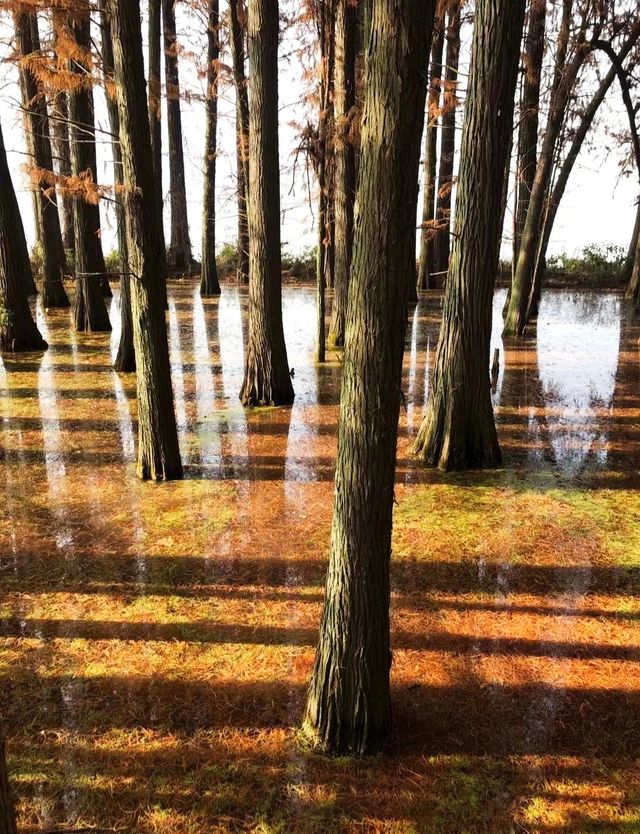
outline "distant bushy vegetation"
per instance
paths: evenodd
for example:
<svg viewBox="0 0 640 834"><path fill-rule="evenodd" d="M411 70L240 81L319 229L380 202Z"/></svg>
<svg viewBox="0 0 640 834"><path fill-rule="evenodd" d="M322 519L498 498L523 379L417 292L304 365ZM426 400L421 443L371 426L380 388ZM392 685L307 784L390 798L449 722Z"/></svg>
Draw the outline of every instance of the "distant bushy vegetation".
<svg viewBox="0 0 640 834"><path fill-rule="evenodd" d="M565 252L548 256L545 282L550 286L583 286L596 288L601 287L620 287L624 280L623 275L627 249L621 245L606 243L602 244L592 244L585 247L578 253L571 255ZM512 265L510 261L501 260L501 282L508 282L511 277Z"/></svg>
<svg viewBox="0 0 640 834"><path fill-rule="evenodd" d="M282 249L282 268L283 276L303 281L314 279L316 266L316 247L309 247L294 255L286 249ZM219 276L223 278L233 278L238 260L238 252L236 243L225 242L217 253L216 259Z"/></svg>

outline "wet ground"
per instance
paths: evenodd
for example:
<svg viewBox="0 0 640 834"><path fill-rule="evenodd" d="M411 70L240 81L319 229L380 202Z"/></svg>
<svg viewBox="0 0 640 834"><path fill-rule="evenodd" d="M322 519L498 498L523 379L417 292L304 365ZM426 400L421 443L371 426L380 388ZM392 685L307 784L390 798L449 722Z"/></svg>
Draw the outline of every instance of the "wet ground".
<svg viewBox="0 0 640 834"><path fill-rule="evenodd" d="M22 831L74 826L176 834L320 832L640 832L640 406L639 325L618 295L554 292L544 295L536 339L511 348L499 340L503 293L496 294L494 346L501 348L501 369L494 396L505 469L450 477L423 469L409 454L428 390L437 334L440 297L421 302L410 316L404 374L405 407L400 427L393 563L394 745L387 755L367 761L328 760L303 750L296 735L317 636L330 524L340 376L339 356L320 368L313 363L314 295L308 288L286 288L283 316L297 399L293 408L244 412L237 399L242 376L244 293L226 286L220 299L202 301L194 285L174 285L170 292L169 323L178 424L187 479L170 485L140 484L135 477L135 380L111 370L118 334L78 336L69 331L69 313L37 314L50 351L0 365L0 706ZM118 321L116 292L111 320Z"/></svg>

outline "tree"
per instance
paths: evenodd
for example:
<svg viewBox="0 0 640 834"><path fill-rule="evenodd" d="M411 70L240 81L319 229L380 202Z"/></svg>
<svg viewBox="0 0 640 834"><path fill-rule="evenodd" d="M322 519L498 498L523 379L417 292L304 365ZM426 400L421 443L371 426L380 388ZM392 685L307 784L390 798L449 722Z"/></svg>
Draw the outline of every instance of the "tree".
<svg viewBox="0 0 640 834"><path fill-rule="evenodd" d="M180 87L178 67L178 49L174 6L175 0L162 0L167 116L169 148L171 230L170 244L168 255L169 265L172 270L191 271L192 252L189 232L186 191L180 99Z"/></svg>
<svg viewBox="0 0 640 834"><path fill-rule="evenodd" d="M13 803L11 796L6 761L4 740L0 738L0 834L17 834L15 814Z"/></svg>
<svg viewBox="0 0 640 834"><path fill-rule="evenodd" d="M444 14L438 14L435 20L431 56L431 70L427 109L427 123L425 129L425 144L423 206L420 240L420 249L417 287L422 290L430 289L436 284L432 277L433 239L433 225L435 209L435 197L438 129L437 122L439 116L441 89L442 63L444 40Z"/></svg>
<svg viewBox="0 0 640 834"><path fill-rule="evenodd" d="M97 164L96 159L94 116L91 70L91 49L90 16L88 9L81 8L67 13L67 25L76 44L77 56L69 59L69 70L77 77L68 97L69 110L72 174L77 183L74 194L74 223L76 290L74 309L74 324L77 331L109 331L111 327L100 283L106 272L100 237L99 197L95 189Z"/></svg>
<svg viewBox="0 0 640 834"><path fill-rule="evenodd" d="M217 273L215 247L215 194L216 190L217 116L219 37L219 7L218 0L209 0L208 13L208 29L206 117L204 166L204 189L202 233L201 284L201 295L206 296L219 295L221 291Z"/></svg>
<svg viewBox="0 0 640 834"><path fill-rule="evenodd" d="M305 728L316 744L331 753L363 754L378 751L389 738L391 723L390 687L389 568L397 431L401 394L400 390L408 291L406 264L412 241L411 229L406 227L406 202L412 198L425 106L427 60L435 3L409 0L380 0L371 6L371 34L367 42L365 96L362 124L360 166L348 306L331 551L318 649L306 707Z"/></svg>
<svg viewBox="0 0 640 834"><path fill-rule="evenodd" d="M182 472L175 415L164 307L167 268L163 232L158 220L148 114L146 104L144 69L139 0L107 0L107 8L111 21L124 183L124 199L131 286L131 299L136 367L139 430L137 473L141 479L166 480L181 478Z"/></svg>
<svg viewBox="0 0 640 834"><path fill-rule="evenodd" d="M280 197L278 138L278 93L277 62L279 21L277 0L251 0L248 17L248 38L251 79L249 103L249 225L250 260L248 341L246 347L244 380L240 395L241 402L248 406L291 404L294 394L290 376L282 322L281 279Z"/></svg>
<svg viewBox="0 0 640 834"><path fill-rule="evenodd" d="M109 120L112 136L112 149L116 195L116 218L120 274L120 304L121 326L119 343L114 368L120 372L133 372L136 368L133 338L133 323L131 310L130 279L128 272L129 259L127 245L125 212L122 197L122 191L124 184L124 177L119 136L119 112L114 90L114 62L112 41L111 22L106 6L106 0L99 0L99 7L101 14L102 48L102 56Z"/></svg>
<svg viewBox="0 0 640 834"><path fill-rule="evenodd" d="M162 204L163 200L162 143L161 73L161 53L162 17L161 0L148 0L148 103L152 154L155 186L155 190L157 197L160 222L163 218Z"/></svg>
<svg viewBox="0 0 640 834"><path fill-rule="evenodd" d="M336 123L335 130L335 175L334 266L334 290L328 342L335 347L342 347L344 343L344 333L353 237L353 217L356 181L355 149L351 136L351 131L356 99L357 10L350 0L337 0L335 31L335 52L334 107Z"/></svg>
<svg viewBox="0 0 640 834"><path fill-rule="evenodd" d="M2 131L0 126L0 351L25 351L46 349L47 344L43 339L31 313L27 294L29 283L33 280L25 236L17 200L10 175Z"/></svg>
<svg viewBox="0 0 640 834"><path fill-rule="evenodd" d="M513 127L514 96L526 0L479 0L477 5L462 138L453 245L430 400L413 449L425 462L446 470L498 466L501 458L491 402L488 370L494 281L498 269L502 196L509 137Z"/></svg>
<svg viewBox="0 0 640 834"><path fill-rule="evenodd" d="M439 161L438 188L436 199L436 214L438 233L434 240L434 273L446 273L449 266L451 218L451 202L456 141L456 122L458 69L460 50L461 17L460 12L461 0L450 0L447 12L446 47L441 127L441 140Z"/></svg>
<svg viewBox="0 0 640 834"><path fill-rule="evenodd" d="M247 83L245 68L245 39L247 15L244 0L229 0L229 7L231 23L231 39L235 89L236 95L236 125L237 196L238 202L238 256L237 279L240 283L247 283L249 279L249 236L247 194L249 183L249 109Z"/></svg>
<svg viewBox="0 0 640 834"><path fill-rule="evenodd" d="M22 11L14 15L17 46L21 58L20 77L22 104L25 114L25 128L28 149L33 162L32 178L35 188L35 201L43 260L43 303L46 308L68 308L70 304L63 282L66 265L66 259L60 225L55 187L52 183L53 161L50 138L48 112L46 100L39 88L37 80L27 61L40 48L37 18L35 14Z"/></svg>

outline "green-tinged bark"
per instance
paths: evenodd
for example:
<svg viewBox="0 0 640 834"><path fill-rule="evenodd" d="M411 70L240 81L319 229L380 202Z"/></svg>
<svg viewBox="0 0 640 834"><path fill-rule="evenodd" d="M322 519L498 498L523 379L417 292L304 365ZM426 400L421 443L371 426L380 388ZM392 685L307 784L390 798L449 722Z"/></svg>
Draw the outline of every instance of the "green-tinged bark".
<svg viewBox="0 0 640 834"><path fill-rule="evenodd" d="M166 292L166 255L163 232L158 220L145 84L139 0L107 0L107 8L111 21L124 182L124 199L129 263L137 387L138 419L139 427L137 473L141 479L166 480L183 477L177 434L164 307Z"/></svg>
<svg viewBox="0 0 640 834"><path fill-rule="evenodd" d="M476 14L462 138L453 245L431 395L415 444L415 452L427 463L448 470L499 466L501 458L490 395L489 362L493 291L499 263L500 221L505 166L510 134L513 128L514 95L526 0L478 0Z"/></svg>
<svg viewBox="0 0 640 834"><path fill-rule="evenodd" d="M204 167L204 190L202 228L201 289L202 296L212 296L219 295L221 291L217 273L215 247L215 228L216 224L215 203L216 189L217 117L219 39L218 29L219 25L219 7L218 0L209 0L208 19L207 86Z"/></svg>
<svg viewBox="0 0 640 834"><path fill-rule="evenodd" d="M244 405L250 406L291 404L294 394L289 369L282 320L281 273L280 196L278 138L278 83L277 68L279 19L277 0L250 0L248 20L248 40L251 77L249 103L249 223L250 261L248 338L245 357L245 373L240 398Z"/></svg>
<svg viewBox="0 0 640 834"><path fill-rule="evenodd" d="M305 730L318 746L331 753L358 755L378 751L388 739L391 731L389 601L389 571L396 448L408 289L406 265L413 237L405 222L407 201L411 199L420 151L420 132L414 125L424 117L427 62L435 3L409 0L381 0L373 5L366 61L365 101L362 122L361 148L348 305L331 550L319 644L306 707Z"/></svg>
<svg viewBox="0 0 640 834"><path fill-rule="evenodd" d="M247 13L244 0L229 0L229 6L231 26L231 43L236 99L236 119L235 123L236 139L237 187L238 215L238 255L237 278L238 282L247 284L249 280L249 234L247 201L249 184L249 111L248 94L245 64L245 41Z"/></svg>
<svg viewBox="0 0 640 834"><path fill-rule="evenodd" d="M25 351L46 349L47 345L40 333L31 313L28 298L28 287L32 278L31 268L25 236L16 196L10 175L2 131L0 127L0 351Z"/></svg>

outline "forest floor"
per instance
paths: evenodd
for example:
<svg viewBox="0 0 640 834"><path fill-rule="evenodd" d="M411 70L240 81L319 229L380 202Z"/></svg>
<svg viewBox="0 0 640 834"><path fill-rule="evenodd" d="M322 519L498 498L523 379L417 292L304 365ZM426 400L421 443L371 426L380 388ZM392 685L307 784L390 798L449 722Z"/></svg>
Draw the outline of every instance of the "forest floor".
<svg viewBox="0 0 640 834"><path fill-rule="evenodd" d="M114 374L111 364L118 335L73 335L67 313L37 314L51 347L44 355L6 359L0 369L0 707L22 832L73 826L162 834L249 832L256 834L414 834L540 832L629 834L640 831L640 423L638 328L618 294L546 293L535 340L505 347L498 336L503 293L496 294L494 345L507 348L494 397L505 469L454 476L424 470L410 454L428 389L439 318L439 297L418 304L409 321L398 455L392 593L394 741L388 754L364 760L329 759L306 750L297 734L316 643L330 528L340 375L338 355L321 368L313 363L314 295L308 288L284 290L285 327L296 392L294 408L244 411L237 401L242 375L244 291L225 286L220 300L201 301L194 284L171 286L169 320L174 388L186 480L166 485L140 484L135 477L135 379ZM117 324L117 292L111 318Z"/></svg>

